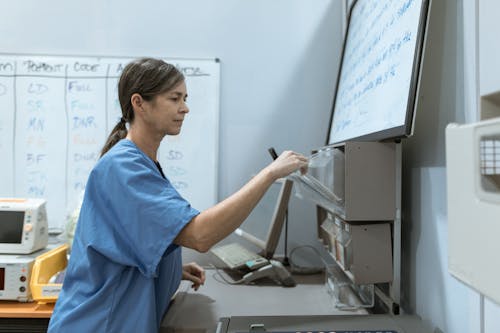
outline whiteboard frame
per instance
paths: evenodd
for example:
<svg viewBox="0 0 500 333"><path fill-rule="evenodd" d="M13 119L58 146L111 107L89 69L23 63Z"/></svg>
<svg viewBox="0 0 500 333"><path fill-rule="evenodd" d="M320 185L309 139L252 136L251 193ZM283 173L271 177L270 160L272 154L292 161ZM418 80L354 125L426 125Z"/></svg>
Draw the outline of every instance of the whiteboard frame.
<svg viewBox="0 0 500 333"><path fill-rule="evenodd" d="M106 60L112 61L129 60L137 59L143 57L154 57L172 63L177 61L182 62L213 62L217 64L215 84L214 95L214 104L210 107L214 107L214 112L213 117L215 121L214 126L214 146L212 150L214 154L213 169L209 176L213 178L213 185L212 189L203 189L202 192L207 194L211 197L205 201L208 203L201 207L193 206L197 209L206 209L205 205L213 205L218 202L219 166L219 152L220 130L220 59L216 57L199 58L195 57L167 57L163 55L122 55L116 56L112 55L70 54L56 54L34 53L22 53L0 52L0 57L11 58L16 59L22 57L45 58L59 58L63 61L67 61L69 58L84 59L91 59L106 62ZM57 218L57 221L52 221L51 227L64 227L65 221L59 221ZM15 186L16 182L15 174L13 174L12 181L12 195L16 192ZM108 116L106 113L106 123L104 126L105 136L109 135L107 120ZM65 199L66 211L68 208L68 200L67 193ZM14 124L16 121L17 115L16 108L14 111ZM12 162L14 170L16 169L15 158L13 158ZM15 144L13 147L13 157L15 154ZM187 81L189 76L185 75ZM14 139L16 134L14 130ZM13 77L17 77L16 73Z"/></svg>

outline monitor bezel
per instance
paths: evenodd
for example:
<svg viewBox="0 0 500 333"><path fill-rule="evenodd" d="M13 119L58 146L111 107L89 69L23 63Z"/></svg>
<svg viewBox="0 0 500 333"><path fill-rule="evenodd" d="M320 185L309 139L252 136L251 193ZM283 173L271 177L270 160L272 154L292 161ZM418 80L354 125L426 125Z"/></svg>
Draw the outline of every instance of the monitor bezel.
<svg viewBox="0 0 500 333"><path fill-rule="evenodd" d="M339 83L340 82L346 47L353 10L358 3L365 0L355 0L351 5L342 47L342 52L336 82L333 103L331 109L329 124L326 139L326 146L330 146L349 141L379 141L398 140L413 135L415 119L418 101L418 96L422 72L425 46L428 27L430 7L430 0L419 0L422 4L417 32L417 41L415 47L413 66L410 85L408 93L408 100L404 124L379 131L337 141L332 141L330 137L337 98Z"/></svg>

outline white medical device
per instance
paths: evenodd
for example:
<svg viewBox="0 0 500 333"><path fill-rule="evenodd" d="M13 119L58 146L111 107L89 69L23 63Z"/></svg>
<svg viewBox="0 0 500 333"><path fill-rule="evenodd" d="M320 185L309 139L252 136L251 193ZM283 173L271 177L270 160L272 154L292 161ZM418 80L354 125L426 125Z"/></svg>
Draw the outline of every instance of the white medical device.
<svg viewBox="0 0 500 333"><path fill-rule="evenodd" d="M475 123L463 125L451 124L446 127L446 156L447 172L449 261L448 268L451 274L499 304L500 304L500 267L498 263L498 257L500 250L500 117Z"/></svg>
<svg viewBox="0 0 500 333"><path fill-rule="evenodd" d="M4 254L0 254L0 300L12 300L22 302L27 302L31 300L30 280L31 276L32 268L36 258L36 255L24 255Z"/></svg>
<svg viewBox="0 0 500 333"><path fill-rule="evenodd" d="M46 200L40 199L0 198L0 253L7 254L28 254L47 247L48 242L48 226L46 210Z"/></svg>

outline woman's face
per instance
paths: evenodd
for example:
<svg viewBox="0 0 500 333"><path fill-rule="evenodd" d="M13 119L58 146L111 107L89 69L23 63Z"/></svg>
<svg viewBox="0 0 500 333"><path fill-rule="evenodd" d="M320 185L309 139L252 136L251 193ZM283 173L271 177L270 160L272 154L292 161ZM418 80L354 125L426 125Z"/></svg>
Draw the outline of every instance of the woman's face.
<svg viewBox="0 0 500 333"><path fill-rule="evenodd" d="M146 120L149 126L159 134L163 135L178 135L180 132L185 115L190 111L187 105L186 106L187 93L185 82L182 82L170 91L155 96L151 102L146 102L148 110Z"/></svg>

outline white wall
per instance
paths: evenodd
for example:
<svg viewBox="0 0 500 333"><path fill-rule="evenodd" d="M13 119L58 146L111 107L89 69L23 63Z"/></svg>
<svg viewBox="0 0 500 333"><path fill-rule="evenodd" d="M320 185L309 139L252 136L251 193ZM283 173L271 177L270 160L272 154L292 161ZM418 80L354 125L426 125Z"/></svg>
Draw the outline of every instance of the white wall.
<svg viewBox="0 0 500 333"><path fill-rule="evenodd" d="M200 57L217 57L221 59L221 93L219 198L223 198L233 192L269 161L267 148L272 145L278 150L293 149L304 153L323 144L326 137L330 109L341 44L342 5L340 0L273 0L226 0L140 1L95 0L74 2L59 0L19 0L4 3L0 12L0 52L77 55ZM477 119L475 30L477 1L434 0L429 38L424 68L424 77L414 137L404 142L404 191L402 305L409 312L415 312L444 332L481 332L481 296L452 277L447 270L447 226L445 170L444 129L449 122L469 122ZM290 246L315 243L315 211L312 205L292 198L290 214ZM484 333L497 332L500 325L500 307L486 300L484 304ZM272 205L260 205L244 226L261 234L268 226L261 220L268 218ZM500 75L482 76L481 86L488 92L493 87ZM491 10L485 12L492 21L500 5L493 0L484 0ZM498 29L486 33L482 38L500 35ZM496 57L482 62L496 64L495 70L500 68ZM492 52L499 52L498 43L490 43Z"/></svg>
<svg viewBox="0 0 500 333"><path fill-rule="evenodd" d="M491 93L500 91L500 67L499 62L500 56L499 37L500 28L498 26L498 15L500 8L499 2L494 0L476 0L478 5L479 13L479 18L478 27L479 33L478 37L479 51L479 61L480 95L486 95Z"/></svg>
<svg viewBox="0 0 500 333"><path fill-rule="evenodd" d="M451 276L448 272L446 179L444 133L446 125L451 122L464 123L478 120L478 88L478 60L495 66L481 69L481 74L488 71L491 76L481 81L481 91L489 91L489 86L498 79L498 57L493 60L484 55L479 57L476 50L477 2L469 1L440 0L433 3L427 49L424 67L422 88L416 120L415 135L404 142L403 199L403 285L402 298L405 311L418 313L423 319L431 322L439 331L446 332L494 333L500 326L500 307L488 300L484 301L478 293ZM487 10L490 19L496 19L500 5L493 0L488 2L491 7ZM500 29L485 31L487 36L498 38ZM492 54L499 54L498 43L490 43ZM481 40L486 38L480 30ZM488 27L496 27L491 21Z"/></svg>
<svg viewBox="0 0 500 333"><path fill-rule="evenodd" d="M271 160L266 148L273 146L279 151L291 149L307 154L314 148L323 145L326 136L341 44L342 5L340 0L317 0L313 2L300 0L221 0L207 1L199 0L165 1L98 0L76 1L52 0L20 0L2 3L0 14L0 53L13 53L81 55L137 56L220 58L221 64L220 117L219 198L223 199L236 190ZM290 212L291 246L315 243L314 206L292 198ZM248 228L267 230L268 208L259 206L248 223ZM204 110L191 110L192 114Z"/></svg>

